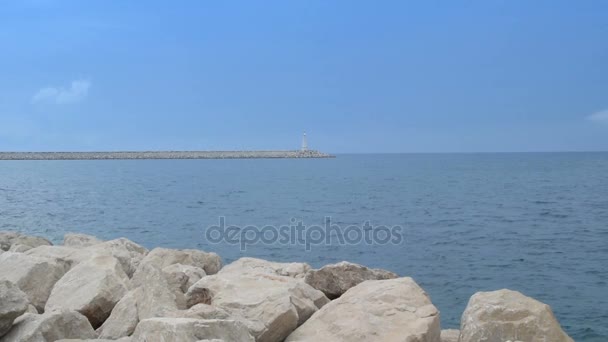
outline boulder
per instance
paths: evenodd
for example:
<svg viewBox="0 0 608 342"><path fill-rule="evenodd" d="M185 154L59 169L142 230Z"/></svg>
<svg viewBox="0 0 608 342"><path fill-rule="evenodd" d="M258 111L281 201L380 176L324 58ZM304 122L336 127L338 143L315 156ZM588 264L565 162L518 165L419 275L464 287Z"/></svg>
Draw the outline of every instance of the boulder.
<svg viewBox="0 0 608 342"><path fill-rule="evenodd" d="M118 259L126 274L131 278L141 262L148 252L147 249L125 238L116 239L107 241L93 245L85 249L87 251L102 253L108 253Z"/></svg>
<svg viewBox="0 0 608 342"><path fill-rule="evenodd" d="M131 285L133 289L138 288L142 290L135 293L137 303L138 317L140 321L149 318L170 316L174 312L178 310L178 298L176 289L171 286L161 269L154 265L146 262L142 262L131 280Z"/></svg>
<svg viewBox="0 0 608 342"><path fill-rule="evenodd" d="M96 330L100 339L117 339L126 336L130 336L134 331L139 321L137 306L137 302L138 292L142 290L139 288L131 291L122 298L115 306L110 315L100 328Z"/></svg>
<svg viewBox="0 0 608 342"><path fill-rule="evenodd" d="M290 342L301 341L406 341L427 342L440 342L440 323L439 313L426 293L410 277L385 280L374 280L366 281L350 289L339 298L324 306L285 340Z"/></svg>
<svg viewBox="0 0 608 342"><path fill-rule="evenodd" d="M193 266L201 268L205 271L206 274L215 274L222 268L222 259L215 253L208 253L200 250L188 249L179 250L163 248L155 248L147 254L143 261L154 265L161 269L174 264L179 264Z"/></svg>
<svg viewBox="0 0 608 342"><path fill-rule="evenodd" d="M555 342L569 342L574 341L562 329L549 306L532 298L525 296L519 292L506 289L489 292L478 292L472 296L461 318L460 342L484 341L488 342L514 340L520 340L530 342L550 341Z"/></svg>
<svg viewBox="0 0 608 342"><path fill-rule="evenodd" d="M104 242L93 236L85 234L75 233L68 233L64 235L64 240L63 245L67 247L80 248L88 247Z"/></svg>
<svg viewBox="0 0 608 342"><path fill-rule="evenodd" d="M307 263L285 263L273 262L255 258L247 257L243 257L230 264L225 266L222 270L223 274L230 273L236 273L244 275L247 274L251 275L264 274L269 274L299 278L303 277L311 268Z"/></svg>
<svg viewBox="0 0 608 342"><path fill-rule="evenodd" d="M133 335L133 342L194 342L202 340L216 339L233 342L253 342L254 338L249 333L246 327L241 322L230 320L209 320L182 318L152 318L141 321L138 325Z"/></svg>
<svg viewBox="0 0 608 342"><path fill-rule="evenodd" d="M222 309L206 304L197 304L186 310L180 311L176 313L176 317L185 318L208 319L228 319L230 316L228 312Z"/></svg>
<svg viewBox="0 0 608 342"><path fill-rule="evenodd" d="M28 300L26 294L19 289L18 286L6 280L0 280L0 337L9 331L15 319L27 311L28 307Z"/></svg>
<svg viewBox="0 0 608 342"><path fill-rule="evenodd" d="M14 244L10 247L9 251L12 252L22 253L27 251L33 248L33 247L26 245L18 244Z"/></svg>
<svg viewBox="0 0 608 342"><path fill-rule="evenodd" d="M38 311L33 305L29 304L28 305L26 312L27 313L31 313L36 314L40 313Z"/></svg>
<svg viewBox="0 0 608 342"><path fill-rule="evenodd" d="M44 245L53 245L49 240L39 237L24 235L18 232L2 231L0 234L0 249L7 251L14 245L18 244L19 245L28 246L32 248Z"/></svg>
<svg viewBox="0 0 608 342"><path fill-rule="evenodd" d="M250 257L227 266L215 275L205 276L190 288L186 295L189 305L201 302L212 305L227 312L231 318L244 322L257 341L281 341L315 312L329 301L322 292L314 289L300 280L289 276L279 275L272 271L268 271L275 269L276 263L269 263L263 266L263 260L256 259L255 263L262 267L251 268Z"/></svg>
<svg viewBox="0 0 608 342"><path fill-rule="evenodd" d="M460 333L461 332L457 329L443 329L445 330L441 330L441 342L458 342Z"/></svg>
<svg viewBox="0 0 608 342"><path fill-rule="evenodd" d="M190 287L199 280L206 275L205 271L201 268L193 266L187 265L177 264L173 264L163 268L162 270L165 275L167 279L175 279L181 290L185 293L188 289Z"/></svg>
<svg viewBox="0 0 608 342"><path fill-rule="evenodd" d="M337 298L351 288L366 280L376 280L393 279L399 277L394 273L379 269L371 269L361 265L344 261L336 264L327 265L317 270L311 270L306 273L305 278L305 282L314 288L323 292L328 298L333 299Z"/></svg>
<svg viewBox="0 0 608 342"><path fill-rule="evenodd" d="M148 251L143 247L125 238L121 238L95 244L88 247L80 247L76 248L67 246L42 246L28 250L25 254L36 256L51 257L65 264L68 269L72 268L79 263L88 260L93 257L105 255L114 257L118 259L125 273L130 277L132 276L139 264Z"/></svg>
<svg viewBox="0 0 608 342"><path fill-rule="evenodd" d="M51 258L63 264L66 269L66 271L70 269L74 266L83 261L90 259L94 255L89 251L69 247L59 246L40 246L31 249L25 252L25 254L38 257L42 257Z"/></svg>
<svg viewBox="0 0 608 342"><path fill-rule="evenodd" d="M41 315L33 314L25 314L17 318L11 330L2 338L2 342L51 342L62 339L73 338L95 339L96 335L87 318L75 311L63 310L59 310L45 313Z"/></svg>
<svg viewBox="0 0 608 342"><path fill-rule="evenodd" d="M111 256L98 256L80 263L64 275L55 285L46 304L45 311L62 308L76 311L87 317L93 327L99 327L110 314L116 303L127 293L129 286L129 280L120 265L117 259Z"/></svg>
<svg viewBox="0 0 608 342"><path fill-rule="evenodd" d="M122 337L124 338L116 339L117 340L111 339L63 339L55 341L56 342L132 342L132 338L130 337Z"/></svg>
<svg viewBox="0 0 608 342"><path fill-rule="evenodd" d="M58 280L64 275L66 271L63 265L53 259L32 256L21 253L7 252L0 255L0 280L7 280L12 282L18 286L27 296L30 303L35 306L38 311L42 312L53 287Z"/></svg>

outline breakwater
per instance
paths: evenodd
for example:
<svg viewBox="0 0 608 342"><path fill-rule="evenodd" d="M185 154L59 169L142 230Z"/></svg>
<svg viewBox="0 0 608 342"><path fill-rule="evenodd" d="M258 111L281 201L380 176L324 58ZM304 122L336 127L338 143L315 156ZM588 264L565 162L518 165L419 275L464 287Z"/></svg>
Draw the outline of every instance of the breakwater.
<svg viewBox="0 0 608 342"><path fill-rule="evenodd" d="M107 160L130 159L252 159L275 158L333 158L334 156L314 150L301 151L297 150L292 150L280 151L275 151L130 151L108 152L0 152L0 160Z"/></svg>

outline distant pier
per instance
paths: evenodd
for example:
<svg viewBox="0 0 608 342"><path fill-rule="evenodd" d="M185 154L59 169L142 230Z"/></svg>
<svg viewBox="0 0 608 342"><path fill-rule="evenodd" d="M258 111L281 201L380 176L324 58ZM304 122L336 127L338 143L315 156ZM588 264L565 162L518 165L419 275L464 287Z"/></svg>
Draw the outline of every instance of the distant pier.
<svg viewBox="0 0 608 342"><path fill-rule="evenodd" d="M288 150L284 151L132 151L110 152L0 152L0 160L109 160L132 159L260 159L283 158L333 158L334 156L314 150Z"/></svg>

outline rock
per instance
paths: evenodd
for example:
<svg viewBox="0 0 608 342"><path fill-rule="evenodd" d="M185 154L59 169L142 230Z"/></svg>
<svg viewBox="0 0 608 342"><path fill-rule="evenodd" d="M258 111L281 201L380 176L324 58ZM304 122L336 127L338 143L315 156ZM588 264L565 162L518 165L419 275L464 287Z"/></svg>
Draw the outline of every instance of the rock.
<svg viewBox="0 0 608 342"><path fill-rule="evenodd" d="M21 253L7 252L0 255L0 280L7 280L12 282L18 286L27 296L30 303L34 305L39 312L42 312L53 287L58 280L64 275L66 270L62 264L53 259L32 256Z"/></svg>
<svg viewBox="0 0 608 342"><path fill-rule="evenodd" d="M39 246L26 251L25 254L38 257L52 258L63 264L66 269L66 271L81 262L89 259L96 254L90 252L83 249L77 249L69 247L59 246Z"/></svg>
<svg viewBox="0 0 608 342"><path fill-rule="evenodd" d="M147 249L125 238L116 239L107 241L86 248L87 251L92 251L97 252L108 253L118 259L129 278L131 278L141 262L148 252Z"/></svg>
<svg viewBox="0 0 608 342"><path fill-rule="evenodd" d="M81 247L77 248L65 246L41 246L27 251L26 254L36 256L52 257L64 263L68 269L72 268L79 263L88 260L93 257L105 255L114 257L119 260L121 267L130 278L147 252L145 248L125 238L121 238L104 242L98 243L88 247Z"/></svg>
<svg viewBox="0 0 608 342"><path fill-rule="evenodd" d="M41 315L31 314L25 314L19 317L15 322L12 328L1 340L3 342L50 342L62 339L71 338L77 338L92 339L96 338L95 332L86 318L77 312L66 310L59 310L45 313Z"/></svg>
<svg viewBox="0 0 608 342"><path fill-rule="evenodd" d="M385 280L374 280L366 281L350 289L339 298L324 306L285 340L290 342L301 341L410 341L423 342L440 342L440 330L439 313L426 294L410 277Z"/></svg>
<svg viewBox="0 0 608 342"><path fill-rule="evenodd" d="M124 338L116 339L117 340L111 339L64 339L58 340L55 342L132 342L132 338L130 337L122 337Z"/></svg>
<svg viewBox="0 0 608 342"><path fill-rule="evenodd" d="M27 251L33 248L33 247L25 245L19 244L14 244L10 247L9 251L12 252L22 253Z"/></svg>
<svg viewBox="0 0 608 342"><path fill-rule="evenodd" d="M62 308L76 311L87 317L93 327L99 327L110 314L116 303L127 293L129 286L129 281L117 259L111 256L98 256L80 263L64 275L55 285L46 304L45 311Z"/></svg>
<svg viewBox="0 0 608 342"><path fill-rule="evenodd" d="M68 233L64 235L64 240L63 245L67 247L80 248L88 247L104 242L93 236L85 234L75 233Z"/></svg>
<svg viewBox="0 0 608 342"><path fill-rule="evenodd" d="M248 257L244 257L239 259L222 269L223 273L233 272L243 274L272 274L293 277L303 277L311 268L307 263L284 263L272 262L260 259Z"/></svg>
<svg viewBox="0 0 608 342"><path fill-rule="evenodd" d="M161 269L174 264L179 264L193 266L201 268L205 271L206 274L215 274L221 269L222 265L221 258L215 253L209 253L198 250L190 249L178 250L162 248L155 248L145 257L144 261L154 265Z"/></svg>
<svg viewBox="0 0 608 342"><path fill-rule="evenodd" d="M187 310L181 311L177 313L177 317L185 318L208 319L227 319L230 317L229 313L222 309L206 304L196 304Z"/></svg>
<svg viewBox="0 0 608 342"><path fill-rule="evenodd" d="M26 294L20 290L18 286L7 280L0 280L0 337L9 331L15 319L24 313L25 313L28 308L28 300Z"/></svg>
<svg viewBox="0 0 608 342"><path fill-rule="evenodd" d="M246 327L241 322L230 320L207 320L183 318L152 318L141 321L138 325L133 335L133 342L194 342L206 339L219 339L224 341L237 342L254 342L253 338L249 333Z"/></svg>
<svg viewBox="0 0 608 342"><path fill-rule="evenodd" d="M49 240L39 237L24 235L20 233L16 232L10 232L4 231L0 233L0 249L7 251L11 248L11 246L16 244L26 246L33 248L43 245L53 245Z"/></svg>
<svg viewBox="0 0 608 342"><path fill-rule="evenodd" d="M205 271L201 268L193 266L187 265L177 264L173 264L163 268L162 270L166 277L176 279L182 292L187 292L188 288L199 280L206 275Z"/></svg>
<svg viewBox="0 0 608 342"><path fill-rule="evenodd" d="M515 291L504 289L490 292L478 292L472 296L461 318L460 342L484 341L491 342L495 341L520 340L530 342L538 342L545 341L560 342L573 341L561 328L549 306Z"/></svg>
<svg viewBox="0 0 608 342"><path fill-rule="evenodd" d="M441 330L441 342L458 342L460 333L461 332L457 329L443 329L445 330Z"/></svg>
<svg viewBox="0 0 608 342"><path fill-rule="evenodd" d="M139 288L131 291L122 298L116 305L108 318L97 331L99 338L104 339L117 339L126 336L130 336L134 331L139 321L137 306L137 302L138 292L142 290Z"/></svg>
<svg viewBox="0 0 608 342"><path fill-rule="evenodd" d="M193 298L199 297L205 299L206 304L210 304L229 313L231 318L241 321L246 324L252 335L259 341L281 341L293 330L329 301L320 291L314 289L300 280L289 276L282 276L268 270L274 269L276 263L269 263L264 266L262 260L256 259L255 263L262 267L252 268L250 257L227 266L215 275L205 276L189 289L186 296L190 305L197 303ZM259 273L254 272L258 269Z"/></svg>
<svg viewBox="0 0 608 342"><path fill-rule="evenodd" d="M31 313L36 314L40 313L38 311L33 305L29 304L28 305L26 312L27 313Z"/></svg>
<svg viewBox="0 0 608 342"><path fill-rule="evenodd" d="M131 280L131 284L134 289L139 287L141 291L137 292L136 296L138 312L138 317L140 321L149 318L171 316L173 312L178 311L177 300L177 293L175 289L171 287L161 269L154 265L146 262L142 262Z"/></svg>
<svg viewBox="0 0 608 342"><path fill-rule="evenodd" d="M328 298L333 299L337 298L351 288L366 280L374 280L393 279L399 277L394 273L379 269L370 269L361 265L344 261L336 264L327 265L318 270L311 270L306 273L305 282L314 288L323 292Z"/></svg>

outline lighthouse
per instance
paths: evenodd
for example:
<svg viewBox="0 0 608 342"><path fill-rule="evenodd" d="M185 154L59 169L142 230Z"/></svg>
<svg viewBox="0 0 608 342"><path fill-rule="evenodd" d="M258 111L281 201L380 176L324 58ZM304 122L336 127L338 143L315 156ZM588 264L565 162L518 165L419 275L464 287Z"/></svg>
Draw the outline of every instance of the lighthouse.
<svg viewBox="0 0 608 342"><path fill-rule="evenodd" d="M303 134L301 147L301 151L304 152L308 151L307 138L305 131Z"/></svg>

